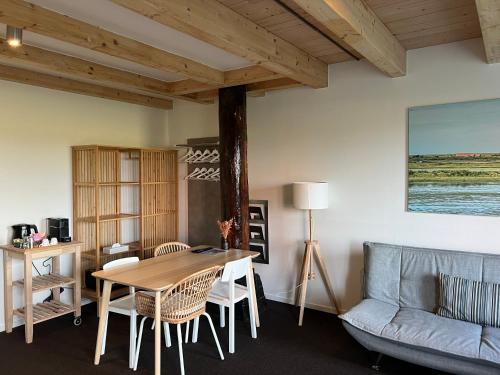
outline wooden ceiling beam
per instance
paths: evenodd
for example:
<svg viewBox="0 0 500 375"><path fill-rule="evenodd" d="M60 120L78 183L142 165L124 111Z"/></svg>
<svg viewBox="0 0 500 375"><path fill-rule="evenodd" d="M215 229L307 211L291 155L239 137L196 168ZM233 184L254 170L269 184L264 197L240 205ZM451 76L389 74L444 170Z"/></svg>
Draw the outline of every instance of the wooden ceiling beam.
<svg viewBox="0 0 500 375"><path fill-rule="evenodd" d="M476 5L479 17L483 38L487 61L489 63L500 63L500 2L497 0L476 0Z"/></svg>
<svg viewBox="0 0 500 375"><path fill-rule="evenodd" d="M131 89L140 91L140 94L149 94L166 98L178 98L193 101L193 99L177 95L172 95L169 91L169 86L170 82L163 81L99 64L39 48L25 44L16 48L10 47L4 38L0 38L0 63L5 63L9 65L18 65L21 63L23 68L36 68L50 71L50 74L64 74L76 79L90 80L97 84L127 90Z"/></svg>
<svg viewBox="0 0 500 375"><path fill-rule="evenodd" d="M294 80L285 77L271 80L249 84L247 86L247 94L250 96L264 96L265 92L303 86L302 84ZM218 89L212 89L210 90L204 91L185 95L183 96L193 99L201 101L213 100L218 97Z"/></svg>
<svg viewBox="0 0 500 375"><path fill-rule="evenodd" d="M273 72L260 66L253 66L231 70L224 72L224 84L215 86L206 84L193 80L184 80L166 83L168 92L174 95L183 95L217 88L226 87L265 81L280 78L282 78L282 75Z"/></svg>
<svg viewBox="0 0 500 375"><path fill-rule="evenodd" d="M336 35L348 45L382 71L392 77L404 76L406 72L406 51L396 38L363 0L289 0L311 16L328 30Z"/></svg>
<svg viewBox="0 0 500 375"><path fill-rule="evenodd" d="M328 68L327 64L312 56L288 42L273 34L226 6L215 0L111 0L116 3L156 21L190 35L239 56L279 74L283 75L302 83L317 88L326 87L328 83Z"/></svg>
<svg viewBox="0 0 500 375"><path fill-rule="evenodd" d="M21 0L2 0L0 6L0 22L50 37L59 40L130 61L164 71L179 74L198 81L217 85L224 83L224 73L218 70L186 58L164 51L134 40L52 11Z"/></svg>
<svg viewBox="0 0 500 375"><path fill-rule="evenodd" d="M19 68L4 65L0 65L0 79L10 81L36 86L63 91L90 96L108 99L156 108L167 109L173 109L173 104L172 100L147 96L109 87L99 86L94 84L86 83L58 76L50 75Z"/></svg>

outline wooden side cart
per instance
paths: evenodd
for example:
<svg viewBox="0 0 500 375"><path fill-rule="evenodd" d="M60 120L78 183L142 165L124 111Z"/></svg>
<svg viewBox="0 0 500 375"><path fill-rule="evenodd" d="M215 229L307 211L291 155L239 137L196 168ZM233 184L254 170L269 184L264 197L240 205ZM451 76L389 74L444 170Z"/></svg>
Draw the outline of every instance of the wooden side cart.
<svg viewBox="0 0 500 375"><path fill-rule="evenodd" d="M4 305L5 329L7 333L12 332L14 315L22 317L25 322L25 341L30 344L33 340L33 325L65 314L74 313L74 325L81 325L81 292L80 255L82 243L78 242L70 242L47 247L28 249L20 249L10 245L0 246L3 251L4 281ZM39 276L32 276L32 260L52 257L52 269L50 274ZM73 277L63 276L60 273L60 256L69 254L73 256ZM12 265L14 258L24 261L24 279L12 281ZM62 303L60 299L60 287L73 285L74 296L72 305ZM24 307L13 309L13 291L14 287L24 288ZM53 297L51 301L33 304L33 293L52 290Z"/></svg>

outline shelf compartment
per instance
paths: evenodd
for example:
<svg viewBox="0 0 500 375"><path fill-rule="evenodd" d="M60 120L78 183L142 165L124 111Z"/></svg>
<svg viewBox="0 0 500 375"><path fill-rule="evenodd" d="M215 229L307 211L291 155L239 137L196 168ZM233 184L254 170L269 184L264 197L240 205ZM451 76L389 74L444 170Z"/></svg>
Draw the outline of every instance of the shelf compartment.
<svg viewBox="0 0 500 375"><path fill-rule="evenodd" d="M122 297L130 293L129 288L127 287L123 287L115 289L111 290L110 299L112 300L117 298ZM89 288L82 288L82 297L95 301L97 300L97 293L95 289Z"/></svg>
<svg viewBox="0 0 500 375"><path fill-rule="evenodd" d="M252 224L265 224L266 222L265 220L251 219L249 219L249 223Z"/></svg>
<svg viewBox="0 0 500 375"><path fill-rule="evenodd" d="M32 278L32 292L38 292L64 286L70 285L75 283L75 279L70 277L63 276L58 274L47 274ZM13 286L24 287L24 279L13 282Z"/></svg>
<svg viewBox="0 0 500 375"><path fill-rule="evenodd" d="M131 255L141 250L141 246L139 242L134 242L130 243L121 244L130 246L128 251L114 254L106 254L101 251L99 255L101 259L106 258L116 258L125 255ZM87 259L95 259L96 257L96 253L95 249L91 249L85 251L81 253L81 257Z"/></svg>
<svg viewBox="0 0 500 375"><path fill-rule="evenodd" d="M57 317L70 313L72 313L75 311L74 306L65 304L58 301L52 300L52 301L40 303L33 305L33 323L35 324ZM14 310L14 314L21 317L21 318L25 319L25 308L23 307L18 309Z"/></svg>

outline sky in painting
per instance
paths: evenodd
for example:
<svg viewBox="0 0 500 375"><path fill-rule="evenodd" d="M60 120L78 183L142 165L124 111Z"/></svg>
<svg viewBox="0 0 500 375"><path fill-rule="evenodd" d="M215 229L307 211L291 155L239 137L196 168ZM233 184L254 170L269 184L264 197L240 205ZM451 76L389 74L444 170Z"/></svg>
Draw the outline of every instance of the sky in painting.
<svg viewBox="0 0 500 375"><path fill-rule="evenodd" d="M500 99L487 100L428 106L409 108L409 155L464 153L500 153Z"/></svg>

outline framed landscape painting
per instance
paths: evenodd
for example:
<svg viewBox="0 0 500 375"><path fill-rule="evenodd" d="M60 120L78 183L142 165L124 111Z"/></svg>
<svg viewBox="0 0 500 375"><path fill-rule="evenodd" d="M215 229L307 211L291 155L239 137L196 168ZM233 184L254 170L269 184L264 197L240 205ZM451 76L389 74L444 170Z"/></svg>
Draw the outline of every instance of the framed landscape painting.
<svg viewBox="0 0 500 375"><path fill-rule="evenodd" d="M409 129L408 138L408 194L407 198L408 211L415 212L491 216L500 216L500 99L492 99L459 103L416 107L410 108L408 116Z"/></svg>

